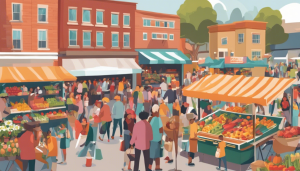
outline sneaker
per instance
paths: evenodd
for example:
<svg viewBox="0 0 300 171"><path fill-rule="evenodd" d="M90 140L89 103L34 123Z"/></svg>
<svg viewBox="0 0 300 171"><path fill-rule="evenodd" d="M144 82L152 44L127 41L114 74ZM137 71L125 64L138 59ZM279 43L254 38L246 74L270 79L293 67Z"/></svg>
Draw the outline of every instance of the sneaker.
<svg viewBox="0 0 300 171"><path fill-rule="evenodd" d="M168 163L173 163L173 160L169 160Z"/></svg>
<svg viewBox="0 0 300 171"><path fill-rule="evenodd" d="M111 139L114 139L114 136L111 136Z"/></svg>
<svg viewBox="0 0 300 171"><path fill-rule="evenodd" d="M99 140L102 141L104 140L99 136Z"/></svg>
<svg viewBox="0 0 300 171"><path fill-rule="evenodd" d="M164 160L170 160L168 156L166 157L165 158Z"/></svg>
<svg viewBox="0 0 300 171"><path fill-rule="evenodd" d="M123 137L121 134L120 137Z"/></svg>
<svg viewBox="0 0 300 171"><path fill-rule="evenodd" d="M195 164L193 163L189 163L188 166L195 166Z"/></svg>
<svg viewBox="0 0 300 171"><path fill-rule="evenodd" d="M222 170L218 167L216 167L217 170Z"/></svg>

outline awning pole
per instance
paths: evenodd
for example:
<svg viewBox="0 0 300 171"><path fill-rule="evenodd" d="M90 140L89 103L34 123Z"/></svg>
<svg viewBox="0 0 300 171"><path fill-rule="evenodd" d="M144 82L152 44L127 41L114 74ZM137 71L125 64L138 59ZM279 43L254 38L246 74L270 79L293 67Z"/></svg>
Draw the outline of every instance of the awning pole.
<svg viewBox="0 0 300 171"><path fill-rule="evenodd" d="M256 147L255 142L256 130L255 132L256 128L256 122L255 124L256 120L256 108L254 102L252 105L252 115L254 116L253 119L253 137L254 143L253 141L254 147L254 161L256 161Z"/></svg>

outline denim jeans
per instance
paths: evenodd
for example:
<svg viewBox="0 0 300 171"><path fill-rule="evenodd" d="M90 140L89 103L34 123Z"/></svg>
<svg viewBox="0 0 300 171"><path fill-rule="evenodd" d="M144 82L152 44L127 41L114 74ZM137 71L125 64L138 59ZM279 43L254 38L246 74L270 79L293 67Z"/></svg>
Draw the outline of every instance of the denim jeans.
<svg viewBox="0 0 300 171"><path fill-rule="evenodd" d="M227 170L227 166L226 157L225 156L221 158L219 158L219 168L221 168L221 159L223 161L225 169Z"/></svg>
<svg viewBox="0 0 300 171"><path fill-rule="evenodd" d="M120 135L122 135L122 128L123 130L122 123L122 119L113 119L113 131L112 136L116 135L115 134L115 130L116 131L118 125L119 125L120 131Z"/></svg>

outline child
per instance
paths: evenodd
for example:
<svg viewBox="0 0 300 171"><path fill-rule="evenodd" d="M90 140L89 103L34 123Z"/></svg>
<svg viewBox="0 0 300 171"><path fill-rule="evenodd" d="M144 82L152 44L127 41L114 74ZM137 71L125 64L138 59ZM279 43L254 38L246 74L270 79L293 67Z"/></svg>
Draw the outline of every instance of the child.
<svg viewBox="0 0 300 171"><path fill-rule="evenodd" d="M130 159L128 156L128 154L133 154L134 156L134 151L135 151L133 146L131 146L125 151L124 156L124 166L123 171L126 171L126 166L129 166L127 168L128 170L132 170L130 166L131 166L131 161L135 160L134 159Z"/></svg>

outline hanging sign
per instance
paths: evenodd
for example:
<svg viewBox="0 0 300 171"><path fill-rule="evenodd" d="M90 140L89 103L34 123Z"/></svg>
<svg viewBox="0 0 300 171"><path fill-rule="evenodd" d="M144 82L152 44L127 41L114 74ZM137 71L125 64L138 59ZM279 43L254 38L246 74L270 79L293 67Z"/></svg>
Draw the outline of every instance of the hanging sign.
<svg viewBox="0 0 300 171"><path fill-rule="evenodd" d="M205 58L199 58L198 63L199 64L204 64L205 62Z"/></svg>
<svg viewBox="0 0 300 171"><path fill-rule="evenodd" d="M230 64L242 64L246 63L247 59L247 57L225 57L225 63Z"/></svg>

